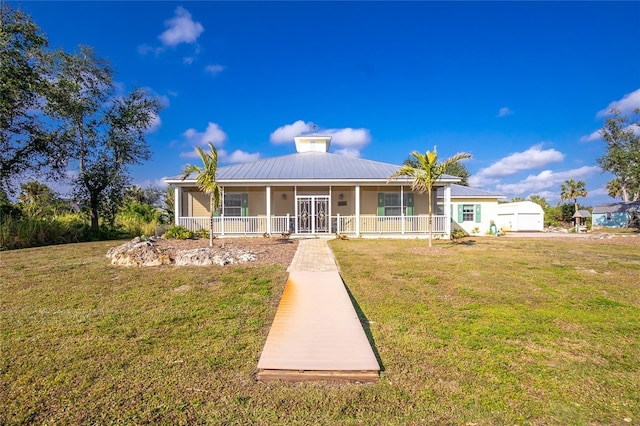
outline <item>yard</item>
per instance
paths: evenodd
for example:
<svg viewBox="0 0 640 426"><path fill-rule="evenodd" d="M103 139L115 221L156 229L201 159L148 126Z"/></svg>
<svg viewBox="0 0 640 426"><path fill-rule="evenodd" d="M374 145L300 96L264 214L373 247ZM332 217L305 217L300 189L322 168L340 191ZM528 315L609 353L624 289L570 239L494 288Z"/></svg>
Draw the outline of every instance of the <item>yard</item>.
<svg viewBox="0 0 640 426"><path fill-rule="evenodd" d="M478 238L463 245L437 241L430 251L425 240L351 240L330 242L383 369L378 385L256 383L256 365L288 273L281 265L125 268L110 265L104 254L115 242L88 243L0 252L0 424L144 424L563 424L640 424L640 237L619 237L608 240Z"/></svg>

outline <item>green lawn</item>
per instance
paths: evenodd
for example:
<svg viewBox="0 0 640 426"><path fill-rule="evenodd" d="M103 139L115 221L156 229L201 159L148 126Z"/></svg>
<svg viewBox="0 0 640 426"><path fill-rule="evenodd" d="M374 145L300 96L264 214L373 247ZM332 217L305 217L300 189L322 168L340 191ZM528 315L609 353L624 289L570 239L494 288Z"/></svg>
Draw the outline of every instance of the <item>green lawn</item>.
<svg viewBox="0 0 640 426"><path fill-rule="evenodd" d="M566 241L480 238L473 244L436 243L430 252L424 240L354 240L330 242L384 370L377 385L256 383L256 365L288 273L282 267L175 267L127 268L111 266L104 254L115 242L89 243L0 252L0 424L353 424L640 424L640 246L612 244L608 240Z"/></svg>

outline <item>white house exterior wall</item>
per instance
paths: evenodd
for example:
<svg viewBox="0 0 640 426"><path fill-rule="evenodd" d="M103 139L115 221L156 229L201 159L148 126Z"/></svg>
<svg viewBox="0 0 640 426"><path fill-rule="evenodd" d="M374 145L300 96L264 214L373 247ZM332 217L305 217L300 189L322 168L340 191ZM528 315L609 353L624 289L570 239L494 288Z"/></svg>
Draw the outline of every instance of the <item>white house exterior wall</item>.
<svg viewBox="0 0 640 426"><path fill-rule="evenodd" d="M457 198L451 200L451 206L452 218L455 223L466 232L469 234L484 235L490 231L491 221L496 221L497 217L497 203L495 199L487 200L482 200L475 198L463 199ZM465 205L474 205L474 215L473 220L470 221L460 220L459 214L460 208ZM477 221L477 211L479 205L480 219L481 220Z"/></svg>

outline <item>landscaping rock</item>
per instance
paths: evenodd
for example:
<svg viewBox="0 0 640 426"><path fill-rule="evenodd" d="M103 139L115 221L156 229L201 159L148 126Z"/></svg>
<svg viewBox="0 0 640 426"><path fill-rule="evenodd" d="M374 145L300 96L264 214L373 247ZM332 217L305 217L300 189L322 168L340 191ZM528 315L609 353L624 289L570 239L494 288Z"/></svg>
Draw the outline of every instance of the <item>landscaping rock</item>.
<svg viewBox="0 0 640 426"><path fill-rule="evenodd" d="M256 261L257 257L255 254L242 250L237 250L227 251L202 248L196 248L198 249L184 250L180 250L176 252L175 263L177 265L186 265L205 266L217 264L222 265L241 263L252 261Z"/></svg>
<svg viewBox="0 0 640 426"><path fill-rule="evenodd" d="M254 253L241 249L226 250L206 248L199 248L187 250L175 250L163 243L163 240L152 238L145 240L137 237L128 242L108 250L107 255L111 260L111 264L126 266L156 266L168 264L174 264L182 266L202 266L235 264L254 261L258 258Z"/></svg>

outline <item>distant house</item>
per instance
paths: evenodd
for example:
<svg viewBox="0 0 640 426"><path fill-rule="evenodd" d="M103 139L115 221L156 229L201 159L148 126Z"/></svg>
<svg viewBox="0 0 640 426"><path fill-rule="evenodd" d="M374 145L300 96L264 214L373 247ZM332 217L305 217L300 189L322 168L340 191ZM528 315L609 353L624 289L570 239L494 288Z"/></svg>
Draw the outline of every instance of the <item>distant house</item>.
<svg viewBox="0 0 640 426"><path fill-rule="evenodd" d="M496 223L498 227L506 230L519 232L526 231L534 231L541 232L544 228L544 211L539 204L529 201L523 201L519 202L515 202L498 204L497 209L497 219Z"/></svg>
<svg viewBox="0 0 640 426"><path fill-rule="evenodd" d="M625 203L623 202L602 204L593 208L592 217L592 226L597 227L622 228L627 227L638 227L640 220L640 201Z"/></svg>
<svg viewBox="0 0 640 426"><path fill-rule="evenodd" d="M452 219L453 228L460 228L469 234L485 234L490 231L491 223L497 223L497 216L498 200L505 197L504 195L488 191L455 184L451 184L451 200L449 213ZM438 187L438 214L444 214L444 190Z"/></svg>

